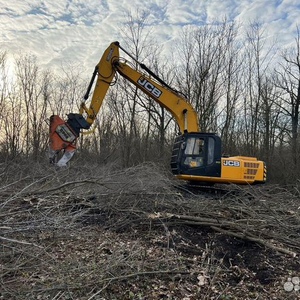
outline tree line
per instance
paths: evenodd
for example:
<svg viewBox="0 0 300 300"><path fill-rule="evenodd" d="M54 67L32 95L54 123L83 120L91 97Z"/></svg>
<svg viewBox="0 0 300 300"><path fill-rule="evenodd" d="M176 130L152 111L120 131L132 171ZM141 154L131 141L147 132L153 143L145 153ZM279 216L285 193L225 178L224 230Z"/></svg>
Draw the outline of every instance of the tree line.
<svg viewBox="0 0 300 300"><path fill-rule="evenodd" d="M128 14L125 22L120 28L122 45L141 62L145 64L166 82L184 95L192 104L198 113L201 131L206 132L215 132L223 138L223 154L255 156L267 163L270 181L288 183L297 180L300 174L299 147L300 67L300 32L298 27L293 45L281 49L276 42L270 44L266 38L267 34L259 23L252 23L242 29L238 24L224 21L202 26L186 26L177 38L172 52L165 55L161 43L154 42L148 22L149 13L143 12L136 15ZM48 147L48 120L52 113L64 116L71 112L76 112L85 92L89 79L82 76L82 70L73 66L63 69L59 73L41 68L38 63L38 58L30 54L22 55L14 59L14 78L9 77L8 53L0 50L0 154L1 160L22 159L45 160ZM118 77L116 83L109 91L91 134L81 136L78 142L78 153L76 157L82 162L90 160L99 164L112 163L122 167L131 166L144 161L169 162L172 143L178 129L176 124L168 112L124 79Z"/></svg>

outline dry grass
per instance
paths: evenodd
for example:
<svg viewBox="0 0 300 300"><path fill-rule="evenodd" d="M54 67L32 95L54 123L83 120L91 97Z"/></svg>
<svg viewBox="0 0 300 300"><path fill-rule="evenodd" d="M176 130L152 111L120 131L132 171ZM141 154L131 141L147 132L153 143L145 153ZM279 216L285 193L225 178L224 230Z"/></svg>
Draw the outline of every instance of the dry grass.
<svg viewBox="0 0 300 300"><path fill-rule="evenodd" d="M189 192L155 164L145 164L123 170L110 166L95 168L89 166L73 167L59 171L45 165L29 164L23 165L1 165L0 230L1 251L0 258L1 270L0 299L187 299L297 299L299 292L285 292L282 286L288 277L300 276L299 258L300 240L299 194L296 186L290 191L279 186L247 187L240 188L227 186L228 193L218 194Z"/></svg>

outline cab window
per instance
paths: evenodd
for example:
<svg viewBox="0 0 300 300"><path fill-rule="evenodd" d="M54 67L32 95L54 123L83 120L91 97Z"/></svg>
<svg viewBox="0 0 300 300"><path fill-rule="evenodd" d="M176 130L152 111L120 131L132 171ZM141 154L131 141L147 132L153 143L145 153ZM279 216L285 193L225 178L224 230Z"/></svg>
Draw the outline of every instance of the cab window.
<svg viewBox="0 0 300 300"><path fill-rule="evenodd" d="M204 140L199 138L193 137L189 138L188 138L186 142L185 153L187 155L198 155L203 154L204 142Z"/></svg>
<svg viewBox="0 0 300 300"><path fill-rule="evenodd" d="M198 167L203 166L204 145L204 140L200 138L195 137L191 137L187 139L185 146L185 152L184 150L185 157L184 164L190 167Z"/></svg>
<svg viewBox="0 0 300 300"><path fill-rule="evenodd" d="M214 139L211 137L209 137L208 140L208 148L207 163L208 165L213 163L214 161L214 155L215 143L215 139Z"/></svg>

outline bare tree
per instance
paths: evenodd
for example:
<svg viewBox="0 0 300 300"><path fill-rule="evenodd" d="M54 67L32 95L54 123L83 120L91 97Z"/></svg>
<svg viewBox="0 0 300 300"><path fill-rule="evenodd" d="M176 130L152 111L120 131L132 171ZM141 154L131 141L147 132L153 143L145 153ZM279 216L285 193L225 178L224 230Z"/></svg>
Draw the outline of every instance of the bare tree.
<svg viewBox="0 0 300 300"><path fill-rule="evenodd" d="M36 61L36 57L31 55L23 55L16 59L16 73L18 80L18 85L20 89L20 93L19 96L21 100L24 104L26 119L26 132L24 133L26 142L25 147L25 153L29 154L31 146L31 128L31 115L33 111L37 109L37 101L40 92L37 85L38 79L38 67Z"/></svg>
<svg viewBox="0 0 300 300"><path fill-rule="evenodd" d="M1 131L1 135L3 138L2 145L2 150L7 158L13 159L23 152L24 148L24 144L23 133L26 126L26 118L23 112L24 108L24 104L22 100L13 86L9 94L5 97L5 101L2 106Z"/></svg>
<svg viewBox="0 0 300 300"><path fill-rule="evenodd" d="M8 93L7 86L8 83L7 78L7 66L6 68L7 60L7 54L5 51L1 51L3 52L0 52L0 104L1 108L3 108L4 107L6 98ZM0 110L0 128L4 128L4 119L5 117L3 109ZM0 144L2 144L5 142L3 141L4 137L3 130L0 130Z"/></svg>
<svg viewBox="0 0 300 300"><path fill-rule="evenodd" d="M16 59L16 73L18 81L20 100L23 102L26 114L26 130L24 133L26 143L25 146L25 155L32 154L34 159L38 159L40 152L45 149L45 140L47 140L45 135L46 127L46 117L48 101L49 96L47 87L49 84L49 73L40 71L36 61L36 57L31 55L24 55Z"/></svg>
<svg viewBox="0 0 300 300"><path fill-rule="evenodd" d="M249 28L246 33L245 50L245 71L244 75L245 83L245 94L243 106L244 110L244 134L245 150L247 154L257 156L261 147L265 146L269 143L270 125L269 118L270 120L271 107L274 103L274 101L269 101L270 95L267 94L270 88L269 84L270 64L273 58L273 45L267 45L264 35L265 33L261 26L258 22L254 22L249 25ZM267 147L267 153L269 150L269 144Z"/></svg>
<svg viewBox="0 0 300 300"><path fill-rule="evenodd" d="M239 152L238 147L238 137L236 134L236 122L237 116L240 112L239 104L245 87L241 84L243 75L243 58L241 54L242 46L237 41L238 26L229 26L227 33L228 34L223 37L226 38L224 53L224 61L225 67L221 77L223 82L224 95L218 105L220 113L218 114L220 133L222 140L224 154L231 154Z"/></svg>
<svg viewBox="0 0 300 300"><path fill-rule="evenodd" d="M290 120L290 124L291 124L286 132L289 142L291 146L291 151L292 161L294 166L294 170L299 170L299 121L300 99L300 30L297 26L297 35L295 39L295 46L283 52L282 55L283 62L282 62L277 70L277 86L281 89L283 93L282 98L282 104L280 107L284 113ZM296 172L299 174L299 171Z"/></svg>
<svg viewBox="0 0 300 300"><path fill-rule="evenodd" d="M149 133L151 130L151 124L150 120L152 111L150 110L151 104L151 100L136 87L131 85L128 81L124 80L119 81L122 85L123 92L121 94L123 99L118 104L123 103L122 109L125 108L126 112L122 114L123 117L127 116L128 117L127 121L123 120L121 129L124 131L123 146L126 153L123 157L125 166L131 165L136 158L142 160L146 158L145 153L147 152L150 138ZM126 20L121 28L123 38L125 47L134 57L137 60L132 62L135 68L139 68L139 65L137 61L144 62L152 62L157 52L157 46L153 45L153 40L150 40L151 27L147 27L149 12L136 10L136 13L128 12L126 16ZM125 135L124 128L124 124L128 122L129 127ZM141 135L145 138L145 143L146 147L143 146Z"/></svg>
<svg viewBox="0 0 300 300"><path fill-rule="evenodd" d="M225 79L229 82L232 78L233 71L229 67L233 68L232 47L236 34L236 29L234 24L230 24L225 21L222 23L203 26L195 29L194 27L185 29L182 34L179 50L179 55L181 60L177 80L179 88L187 97L191 102L198 113L201 131L216 131L218 127L217 121L218 109L218 104L227 96L227 101L233 101L229 94L233 93L233 89L230 85L231 91L226 90ZM228 116L225 126L230 127L229 123L230 114L232 115L232 106L229 102L226 113ZM229 70L231 73L231 78L228 74Z"/></svg>
<svg viewBox="0 0 300 300"><path fill-rule="evenodd" d="M266 76L264 81L262 83L260 92L261 98L261 106L262 112L261 125L263 134L262 149L261 154L269 167L273 159L274 155L276 146L278 145L281 139L282 132L281 127L282 129L282 115L280 107L281 105L281 93L276 87L274 83L274 78Z"/></svg>
<svg viewBox="0 0 300 300"><path fill-rule="evenodd" d="M1 108L6 96L8 91L7 88L8 81L7 68L7 54L5 51L1 51L3 52L0 52L0 102Z"/></svg>
<svg viewBox="0 0 300 300"><path fill-rule="evenodd" d="M82 102L87 87L88 79L82 77L82 70L80 66L76 64L66 63L61 67L60 72L53 74L49 77L49 83L51 83L47 89L51 89L50 95L51 95L50 107L51 113L62 115L62 116L72 111L78 111L80 103Z"/></svg>

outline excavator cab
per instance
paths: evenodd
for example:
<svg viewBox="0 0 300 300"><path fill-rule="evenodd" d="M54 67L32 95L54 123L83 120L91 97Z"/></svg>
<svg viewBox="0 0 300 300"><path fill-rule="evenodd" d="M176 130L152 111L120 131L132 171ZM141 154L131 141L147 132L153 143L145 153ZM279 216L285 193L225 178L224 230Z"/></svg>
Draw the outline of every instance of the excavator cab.
<svg viewBox="0 0 300 300"><path fill-rule="evenodd" d="M174 175L178 175L182 174L189 175L200 176L221 177L221 141L219 137L212 133L187 133L187 132L175 138L171 159L171 170Z"/></svg>
<svg viewBox="0 0 300 300"><path fill-rule="evenodd" d="M251 184L265 183L266 179L266 167L264 162L260 161L253 157L240 156L226 157L222 157L221 142L220 137L213 133L192 132L192 133L185 132L185 133L176 137L173 147L171 159L171 168L172 172L177 178L195 183L208 184L220 183Z"/></svg>

